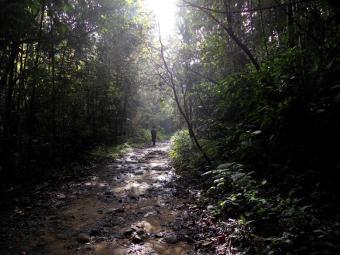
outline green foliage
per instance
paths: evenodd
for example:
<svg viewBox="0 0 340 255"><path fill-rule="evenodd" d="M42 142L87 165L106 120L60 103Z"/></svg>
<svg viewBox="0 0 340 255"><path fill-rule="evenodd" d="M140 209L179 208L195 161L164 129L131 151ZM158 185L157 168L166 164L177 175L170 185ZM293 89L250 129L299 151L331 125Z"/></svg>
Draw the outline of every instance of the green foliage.
<svg viewBox="0 0 340 255"><path fill-rule="evenodd" d="M278 6L269 10L261 7L278 4L271 1L213 1L198 0L190 7L182 7L180 27L183 41L177 62L183 64L179 79L186 84L185 99L189 102L187 107L196 133L205 150L213 160L212 170L207 172L202 179L202 184L210 177L209 184L206 188L216 213L225 222L231 216L240 226L231 233L235 236L234 245L242 247L242 251L249 254L337 254L340 250L338 243L339 235L339 185L336 177L339 169L339 155L334 149L340 143L339 92L339 25L334 19L337 12L326 2L310 1L291 6L289 1L283 1L286 7ZM195 152L190 153L190 147L175 144L175 158L181 167L190 168L192 172L199 172L200 166L194 167L193 161L201 159ZM249 8L249 3L259 11L254 15L243 11ZM253 60L258 62L258 68ZM234 162L220 165L225 162Z"/></svg>
<svg viewBox="0 0 340 255"><path fill-rule="evenodd" d="M330 96L331 87L326 80L319 80L323 85L319 87L305 81L304 74L295 71L306 69L306 65L302 66L300 60L307 57L305 53L294 49L288 49L273 59L264 63L259 71L248 70L242 73L229 76L219 84L216 94L218 101L218 113L216 117L222 124L211 126L216 138L221 142L222 148L219 159L234 160L243 164L231 163L223 164L203 175L211 178L211 185L208 192L214 199L217 206L214 211L221 217L233 217L246 224L247 228L239 227L245 232L237 237L249 254L256 252L251 247L262 250L264 254L280 254L285 251L297 254L308 252L314 249L327 250L326 254L336 253L339 249L334 238L339 237L337 213L328 211L328 206L321 208L326 194L334 194L333 188L323 186L323 191L311 187L312 183L320 188L320 181L325 181L329 186L334 175L329 176L321 171L330 171L337 161L331 146L325 145L323 141L337 139L337 135L331 130L335 123L329 125L329 119L337 119L332 109L336 108L336 94ZM324 213L334 215L332 219L320 217ZM309 78L318 75L314 70L309 73ZM318 235L320 229L328 229L321 232L324 234ZM323 138L315 138L315 133ZM319 97L312 96L322 92Z"/></svg>
<svg viewBox="0 0 340 255"><path fill-rule="evenodd" d="M143 144L150 143L151 141L151 135L150 130L144 129L141 128L136 130L134 135L128 140L135 142L133 143L138 143L140 144L145 143Z"/></svg>
<svg viewBox="0 0 340 255"><path fill-rule="evenodd" d="M215 212L223 219L234 217L241 230L233 245L240 246L250 254L339 254L339 188L337 176L340 163L337 147L340 142L339 46L340 34L338 9L332 7L333 1L281 1L279 6L275 1L239 0L221 1L193 0L180 7L178 20L180 40L172 40L174 48L167 51L166 58L174 61L167 72L159 58L159 53L149 55L158 45L145 41L149 38L150 24L138 1L126 0L84 0L62 1L13 0L0 2L0 155L0 175L10 173L16 178L22 174L62 163L85 149L101 144L92 154L99 156L110 155L114 157L121 151L130 149L128 144L110 148L104 145L128 140L134 143L150 143L150 126L158 126L158 140L166 139L168 134L183 127L183 120L174 108L175 100L168 95L171 90L177 91L177 101L191 130L179 130L171 139L171 157L177 169L191 178L205 171L205 161L192 141L194 136L212 162L212 168L201 179L209 183L207 188L215 207Z"/></svg>
<svg viewBox="0 0 340 255"><path fill-rule="evenodd" d="M191 151L193 147L190 138L188 130L180 130L182 131L178 131L172 136L171 141L171 149L169 154L173 161L174 161L175 165L179 166L182 168L186 169L189 165L188 159L191 157L190 152Z"/></svg>
<svg viewBox="0 0 340 255"><path fill-rule="evenodd" d="M167 133L165 129L161 129L157 131L157 141L162 142L168 141L170 140L172 136L171 135Z"/></svg>
<svg viewBox="0 0 340 255"><path fill-rule="evenodd" d="M97 144L112 144L132 135L140 126L134 125L136 114L135 107L141 98L138 79L139 75L137 59L141 52L149 27L138 3L124 0L74 1L51 0L41 1L28 1L1 1L0 6L1 17L0 34L0 153L5 156L0 158L0 164L5 170L0 174L29 175L33 169L52 167L73 159L78 154Z"/></svg>
<svg viewBox="0 0 340 255"><path fill-rule="evenodd" d="M188 173L197 174L197 169L201 166L204 161L201 154L197 150L193 144L190 137L188 130L179 130L172 136L171 141L170 153L169 154L174 164L178 170L187 172Z"/></svg>
<svg viewBox="0 0 340 255"><path fill-rule="evenodd" d="M151 137L151 133L150 129L141 128L137 128L133 131L135 132L128 138L128 141L134 144L143 145L149 145L152 141ZM164 129L160 128L158 128L157 131L156 142L161 142L168 141L170 138L168 134L166 133Z"/></svg>
<svg viewBox="0 0 340 255"><path fill-rule="evenodd" d="M108 158L115 159L119 157L121 155L132 151L132 146L128 143L124 143L120 144L111 146L101 145L103 146L98 146L90 152L90 154L96 157L101 158Z"/></svg>
<svg viewBox="0 0 340 255"><path fill-rule="evenodd" d="M338 226L340 222L333 222L321 221L315 214L317 208L303 201L292 192L288 195L284 197L265 179L259 180L253 178L254 172L247 172L242 164L233 162L219 165L215 170L211 170L203 174L204 178L209 178L211 186L208 191L211 197L215 199L216 203L215 214L221 217L231 217L239 219L238 224L241 231L237 235L238 241L241 242L244 250L251 254L255 252L260 246L264 254L280 254L280 251L293 249L295 253L299 253L309 249L313 246L321 246L325 249L335 251L339 248L337 244L329 244L326 240L339 235ZM313 232L305 232L312 228ZM298 239L298 247L294 247Z"/></svg>

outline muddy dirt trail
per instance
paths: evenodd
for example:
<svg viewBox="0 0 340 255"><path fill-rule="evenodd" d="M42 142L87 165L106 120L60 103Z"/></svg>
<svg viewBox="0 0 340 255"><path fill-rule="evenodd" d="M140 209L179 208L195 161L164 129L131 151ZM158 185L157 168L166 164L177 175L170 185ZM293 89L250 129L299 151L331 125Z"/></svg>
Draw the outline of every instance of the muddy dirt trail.
<svg viewBox="0 0 340 255"><path fill-rule="evenodd" d="M180 198L176 184L178 178L169 164L168 153L169 143L162 143L155 147L140 149L135 149L121 158L107 163L92 175L76 181L66 183L43 198L33 201L27 201L27 205L1 215L2 220L1 227L0 254L109 254L119 255L124 254L167 254L171 255L194 254L190 238L186 229L181 227L186 215L185 206L188 198Z"/></svg>

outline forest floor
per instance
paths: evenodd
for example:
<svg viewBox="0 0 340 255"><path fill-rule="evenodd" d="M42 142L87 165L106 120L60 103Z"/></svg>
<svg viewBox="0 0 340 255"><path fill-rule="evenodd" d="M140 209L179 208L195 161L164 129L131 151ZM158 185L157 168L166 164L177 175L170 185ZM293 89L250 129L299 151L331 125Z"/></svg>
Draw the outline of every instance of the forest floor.
<svg viewBox="0 0 340 255"><path fill-rule="evenodd" d="M182 178L178 176L170 165L168 155L169 143L162 143L154 147L134 149L118 159L107 160L96 166L92 173L77 179L47 184L38 186L31 192L9 201L6 209L0 212L1 227L0 238L0 254L116 254L167 254L171 255L192 254L210 254L211 242L205 241L204 226L197 223L202 220L200 210L193 202L194 198L201 193L193 188L189 188Z"/></svg>

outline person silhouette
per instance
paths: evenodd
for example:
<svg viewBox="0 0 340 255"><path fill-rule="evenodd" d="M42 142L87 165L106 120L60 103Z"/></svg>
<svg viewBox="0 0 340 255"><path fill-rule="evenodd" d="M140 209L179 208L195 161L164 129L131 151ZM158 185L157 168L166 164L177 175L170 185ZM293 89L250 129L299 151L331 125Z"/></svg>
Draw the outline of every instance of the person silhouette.
<svg viewBox="0 0 340 255"><path fill-rule="evenodd" d="M152 126L151 131L151 135L153 146L157 145L156 144L156 141L157 131L155 126Z"/></svg>

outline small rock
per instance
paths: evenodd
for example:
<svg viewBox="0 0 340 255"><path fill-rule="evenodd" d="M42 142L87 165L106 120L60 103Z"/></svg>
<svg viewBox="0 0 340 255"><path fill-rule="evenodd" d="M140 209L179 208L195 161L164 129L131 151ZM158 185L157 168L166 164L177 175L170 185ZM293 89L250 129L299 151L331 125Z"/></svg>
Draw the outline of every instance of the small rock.
<svg viewBox="0 0 340 255"><path fill-rule="evenodd" d="M102 209L98 209L97 212L99 214L103 214L103 210Z"/></svg>
<svg viewBox="0 0 340 255"><path fill-rule="evenodd" d="M63 234L58 234L56 235L57 239L62 240L66 240L68 238L67 235Z"/></svg>
<svg viewBox="0 0 340 255"><path fill-rule="evenodd" d="M200 242L201 246L206 247L211 246L213 243L213 241L209 240L205 240L201 242L201 244Z"/></svg>
<svg viewBox="0 0 340 255"><path fill-rule="evenodd" d="M122 217L115 217L114 219L113 217L112 224L117 225L124 225L125 223L125 219Z"/></svg>
<svg viewBox="0 0 340 255"><path fill-rule="evenodd" d="M174 234L167 234L163 239L166 243L170 244L174 244L178 242L178 239L176 235Z"/></svg>
<svg viewBox="0 0 340 255"><path fill-rule="evenodd" d="M85 250L88 251L93 251L94 249L94 247L90 245L89 245L85 247Z"/></svg>
<svg viewBox="0 0 340 255"><path fill-rule="evenodd" d="M182 240L186 242L191 244L195 242L194 239L193 239L188 235L184 235L186 236L183 236Z"/></svg>
<svg viewBox="0 0 340 255"><path fill-rule="evenodd" d="M133 234L134 230L132 229L127 229L129 230L125 230L123 233L124 236L129 237Z"/></svg>
<svg viewBox="0 0 340 255"><path fill-rule="evenodd" d="M210 211L214 209L214 206L212 205L208 205L207 207L207 211L208 210Z"/></svg>
<svg viewBox="0 0 340 255"><path fill-rule="evenodd" d="M134 231L140 230L139 229L139 227L135 226L133 226L130 228Z"/></svg>
<svg viewBox="0 0 340 255"><path fill-rule="evenodd" d="M115 208L111 208L107 210L106 213L107 214L114 214L115 212Z"/></svg>
<svg viewBox="0 0 340 255"><path fill-rule="evenodd" d="M115 211L113 212L118 213L122 213L126 210L123 208L117 208L113 210Z"/></svg>
<svg viewBox="0 0 340 255"><path fill-rule="evenodd" d="M126 160L126 163L129 164L137 164L138 162L134 160Z"/></svg>
<svg viewBox="0 0 340 255"><path fill-rule="evenodd" d="M56 194L57 198L60 199L65 199L66 197L66 195L62 193L58 193L60 194Z"/></svg>
<svg viewBox="0 0 340 255"><path fill-rule="evenodd" d="M143 242L143 240L138 234L134 233L131 237L130 239L133 243L138 244Z"/></svg>
<svg viewBox="0 0 340 255"><path fill-rule="evenodd" d="M157 238L161 238L165 235L163 233L159 232L160 233L156 233L154 236Z"/></svg>
<svg viewBox="0 0 340 255"><path fill-rule="evenodd" d="M146 233L144 229L140 229L136 231L137 234L143 236L146 234Z"/></svg>
<svg viewBox="0 0 340 255"><path fill-rule="evenodd" d="M139 198L137 196L133 194L129 194L128 197L130 199L136 200Z"/></svg>
<svg viewBox="0 0 340 255"><path fill-rule="evenodd" d="M151 216L156 216L158 214L157 211L153 211L149 212L148 211L145 215L144 213L144 218L153 217Z"/></svg>
<svg viewBox="0 0 340 255"><path fill-rule="evenodd" d="M79 234L79 235L77 239L78 242L83 243L87 243L91 241L91 240L90 236L84 233L83 233Z"/></svg>
<svg viewBox="0 0 340 255"><path fill-rule="evenodd" d="M104 195L109 196L114 196L115 195L113 191L106 191L104 194Z"/></svg>
<svg viewBox="0 0 340 255"><path fill-rule="evenodd" d="M144 224L140 222L138 223L137 223L133 226L136 227L137 229L145 227L144 226Z"/></svg>
<svg viewBox="0 0 340 255"><path fill-rule="evenodd" d="M100 231L99 231L95 229L94 229L90 231L90 236L99 236L100 235Z"/></svg>

